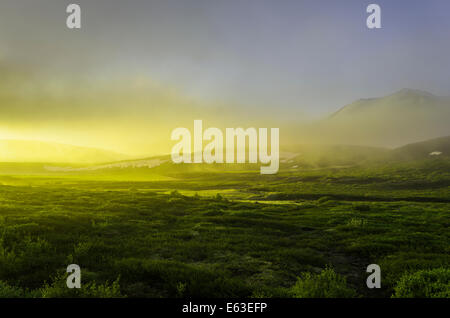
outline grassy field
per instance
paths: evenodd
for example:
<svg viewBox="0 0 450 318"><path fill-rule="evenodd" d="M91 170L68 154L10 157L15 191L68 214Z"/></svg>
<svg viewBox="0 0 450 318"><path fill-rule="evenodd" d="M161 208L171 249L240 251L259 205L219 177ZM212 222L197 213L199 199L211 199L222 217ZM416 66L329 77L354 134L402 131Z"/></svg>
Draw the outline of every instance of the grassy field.
<svg viewBox="0 0 450 318"><path fill-rule="evenodd" d="M235 297L450 297L449 237L450 209L450 160L420 160L407 163L312 169L292 169L283 166L278 175L263 176L252 166L231 171L220 169L195 167L171 169L162 165L153 169L137 168L124 171L111 169L104 173L33 173L37 166L24 165L23 173L1 173L0 182L0 297ZM82 289L69 290L65 284L65 268L72 263L80 265L82 272ZM366 267L373 263L380 265L382 274L382 289L367 289L366 284Z"/></svg>

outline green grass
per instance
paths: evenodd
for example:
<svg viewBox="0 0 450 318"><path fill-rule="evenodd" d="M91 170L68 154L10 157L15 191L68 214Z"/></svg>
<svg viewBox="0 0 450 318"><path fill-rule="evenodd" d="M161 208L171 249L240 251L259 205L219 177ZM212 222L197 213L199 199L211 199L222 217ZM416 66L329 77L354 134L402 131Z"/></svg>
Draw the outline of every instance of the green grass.
<svg viewBox="0 0 450 318"><path fill-rule="evenodd" d="M161 167L154 171L163 178L145 178L148 169L134 169L129 178L124 171L115 179L113 171L108 179L89 176L27 174L2 176L0 190L0 297L303 297L347 297L436 296L433 292L413 293L410 286L416 281L430 281L441 296L448 297L450 181L449 163L434 161L394 165L299 171L281 170L278 175L264 176L253 170L227 172L222 170L202 172L183 169L173 172ZM81 266L82 272L82 291L69 291L64 286L65 267L73 262ZM380 264L382 274L382 290L369 290L366 286L366 266L372 263ZM331 286L329 293L324 286Z"/></svg>

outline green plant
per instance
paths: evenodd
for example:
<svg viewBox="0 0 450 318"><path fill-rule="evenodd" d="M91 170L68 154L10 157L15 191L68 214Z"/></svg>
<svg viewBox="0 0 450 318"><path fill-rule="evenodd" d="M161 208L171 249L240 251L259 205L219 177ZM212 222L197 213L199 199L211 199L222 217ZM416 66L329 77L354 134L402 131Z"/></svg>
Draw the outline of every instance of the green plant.
<svg viewBox="0 0 450 318"><path fill-rule="evenodd" d="M61 275L56 277L51 285L45 284L43 288L40 289L41 297L46 298L72 298L76 297L87 298L119 298L123 297L120 291L119 278L118 278L112 283L107 282L103 284L99 284L94 281L85 283L82 283L81 288L69 289L66 284L66 279L65 275Z"/></svg>
<svg viewBox="0 0 450 318"><path fill-rule="evenodd" d="M327 267L318 274L312 274L308 272L304 272L297 280L296 284L291 289L292 297L299 298L350 298L356 296L356 292L351 288L347 286L345 277L338 274L331 268Z"/></svg>
<svg viewBox="0 0 450 318"><path fill-rule="evenodd" d="M402 276L394 288L393 298L450 298L450 268L434 268L436 269L425 270L421 270L414 273L407 273Z"/></svg>

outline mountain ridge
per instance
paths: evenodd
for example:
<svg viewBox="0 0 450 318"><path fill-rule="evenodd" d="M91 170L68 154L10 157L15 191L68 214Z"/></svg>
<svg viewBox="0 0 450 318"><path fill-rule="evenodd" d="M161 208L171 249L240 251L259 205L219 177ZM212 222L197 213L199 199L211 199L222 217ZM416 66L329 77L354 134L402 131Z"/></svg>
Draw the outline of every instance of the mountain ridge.
<svg viewBox="0 0 450 318"><path fill-rule="evenodd" d="M368 98L361 98L349 104L343 106L329 116L327 117L331 118L343 113L349 109L355 108L356 105L364 107L365 106L370 106L366 104L381 101L387 99L415 98L421 98L431 100L436 99L434 100L439 101L450 102L450 98L445 96L438 96L426 91L417 89L404 88L391 94L385 96Z"/></svg>
<svg viewBox="0 0 450 318"><path fill-rule="evenodd" d="M385 147L395 147L421 140L426 140L442 136L450 135L450 128L448 124L450 120L450 97L437 96L428 92L415 89L403 89L386 96L357 100L340 108L335 112L325 117L312 126L310 133L313 140L317 139L320 142Z"/></svg>

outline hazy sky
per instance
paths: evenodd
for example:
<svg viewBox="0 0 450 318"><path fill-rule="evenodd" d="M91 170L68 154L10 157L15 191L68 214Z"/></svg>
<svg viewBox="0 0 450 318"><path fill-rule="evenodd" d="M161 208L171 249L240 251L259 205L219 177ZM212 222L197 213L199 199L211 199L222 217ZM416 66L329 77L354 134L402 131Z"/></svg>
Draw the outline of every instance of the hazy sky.
<svg viewBox="0 0 450 318"><path fill-rule="evenodd" d="M0 91L2 98L0 115L15 120L38 117L42 120L64 119L67 125L77 118L90 117L88 127L97 116L111 116L125 112L151 116L160 106L177 104L184 109L171 115L195 112L195 107L205 107L213 101L226 113L228 105L237 105L250 116L256 109L268 116L317 116L326 114L358 98L386 95L405 87L426 90L438 95L450 95L450 0L374 0L368 1L302 0L157 0L70 0L1 0L0 5ZM70 30L65 27L66 7L70 3L79 3L82 9L82 30ZM376 2L382 7L382 30L369 30L366 26L366 6ZM162 104L150 103L145 94L149 91L157 95ZM17 102L17 93L23 99ZM123 103L127 98L133 102Z"/></svg>

